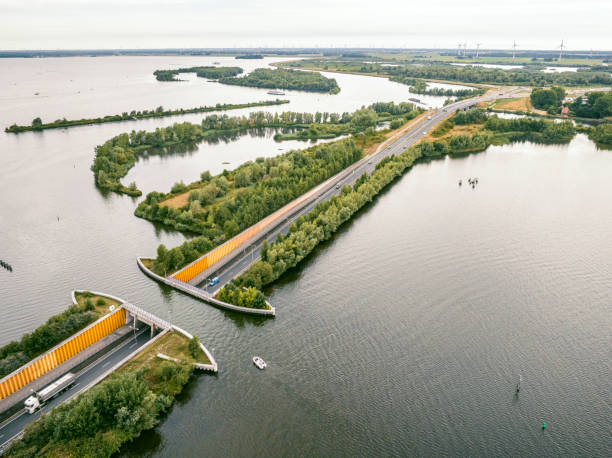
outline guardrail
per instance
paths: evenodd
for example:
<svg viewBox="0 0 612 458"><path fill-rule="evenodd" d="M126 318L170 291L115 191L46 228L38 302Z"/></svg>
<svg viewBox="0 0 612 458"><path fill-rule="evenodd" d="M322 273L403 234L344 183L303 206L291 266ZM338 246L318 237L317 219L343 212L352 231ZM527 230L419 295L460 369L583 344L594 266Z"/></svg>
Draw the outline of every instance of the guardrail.
<svg viewBox="0 0 612 458"><path fill-rule="evenodd" d="M275 316L275 309L270 303L266 301L269 309L260 309L244 307L226 303L215 298L201 289L184 282L175 279L171 277L167 278L156 274L146 267L142 262L141 257L137 257L137 263L140 269L149 277L157 281L165 284L220 308L254 315Z"/></svg>

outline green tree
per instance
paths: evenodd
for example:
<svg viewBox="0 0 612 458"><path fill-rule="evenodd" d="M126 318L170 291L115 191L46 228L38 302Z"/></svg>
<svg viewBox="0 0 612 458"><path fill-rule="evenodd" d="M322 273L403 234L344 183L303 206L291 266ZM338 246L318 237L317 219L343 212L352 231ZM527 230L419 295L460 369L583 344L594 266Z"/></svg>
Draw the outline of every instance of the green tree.
<svg viewBox="0 0 612 458"><path fill-rule="evenodd" d="M36 117L32 122L32 126L34 129L35 130L42 130L43 123L40 117Z"/></svg>
<svg viewBox="0 0 612 458"><path fill-rule="evenodd" d="M198 337L194 335L189 341L188 346L188 350L190 354L193 358L197 360L199 355L201 351L199 339Z"/></svg>

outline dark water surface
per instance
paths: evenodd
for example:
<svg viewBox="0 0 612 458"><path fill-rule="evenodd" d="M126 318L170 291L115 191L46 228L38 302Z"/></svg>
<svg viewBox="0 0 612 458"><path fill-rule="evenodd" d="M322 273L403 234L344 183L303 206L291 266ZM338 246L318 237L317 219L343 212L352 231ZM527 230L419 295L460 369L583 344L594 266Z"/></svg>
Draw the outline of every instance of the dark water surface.
<svg viewBox="0 0 612 458"><path fill-rule="evenodd" d="M0 345L18 337L67 305L71 288L87 288L117 294L199 335L219 362L219 375L195 377L161 426L125 448L124 455L185 456L521 456L611 456L611 358L612 222L612 152L599 150L582 134L566 146L541 146L528 143L490 148L477 155L418 164L311 257L270 291L270 300L277 308L277 319L262 319L223 312L150 281L137 270L134 256L152 254L159 243L175 246L185 238L132 216L138 199L98 193L89 170L95 146L115 134L135 128L150 129L182 119L201 120L202 115L13 135L0 133L0 258L15 266L12 274L0 270ZM262 91L196 81L169 87L150 79L153 69L211 63L225 58L119 57L101 58L0 60L0 120L3 126L42 115L43 119L112 113L161 105L169 107L262 100ZM146 190L165 189L177 179L193 180L203 169L219 170L258 156L277 154L286 144L275 144L270 137L247 136L231 143L197 145L196 150L140 162L130 174ZM337 97L298 93L279 111L348 111L377 100L405 100L407 88L381 79L334 74L343 89ZM53 73L74 74L75 79L86 80L106 95L81 103ZM257 353L269 363L266 372L257 371L249 360ZM479 177L477 189L456 186L458 178ZM54 93L48 104L30 100L34 91ZM119 96L124 90L139 96L126 104ZM25 85L24 91L7 89L7 81ZM523 380L519 397L513 392L520 373ZM114 86L118 72L130 82Z"/></svg>

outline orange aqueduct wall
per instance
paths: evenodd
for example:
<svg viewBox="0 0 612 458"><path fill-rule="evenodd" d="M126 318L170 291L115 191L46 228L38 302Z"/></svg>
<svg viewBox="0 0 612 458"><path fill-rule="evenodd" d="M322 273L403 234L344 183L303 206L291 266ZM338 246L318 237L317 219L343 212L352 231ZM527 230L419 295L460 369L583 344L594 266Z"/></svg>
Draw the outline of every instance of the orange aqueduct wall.
<svg viewBox="0 0 612 458"><path fill-rule="evenodd" d="M48 353L32 361L17 372L0 383L0 399L3 399L52 369L125 324L126 320L126 309L120 308L112 314L76 335L66 342Z"/></svg>
<svg viewBox="0 0 612 458"><path fill-rule="evenodd" d="M226 242L184 268L173 275L173 278L184 282L188 282L212 265L247 241L249 239L257 234L274 222L286 216L289 212L309 198L322 185L320 185L280 209Z"/></svg>

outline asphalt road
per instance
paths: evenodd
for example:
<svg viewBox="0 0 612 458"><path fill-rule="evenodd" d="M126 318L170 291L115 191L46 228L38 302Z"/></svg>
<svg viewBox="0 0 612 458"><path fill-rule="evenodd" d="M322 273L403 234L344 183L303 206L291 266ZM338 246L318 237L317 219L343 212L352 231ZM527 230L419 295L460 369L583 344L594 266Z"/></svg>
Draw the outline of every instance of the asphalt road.
<svg viewBox="0 0 612 458"><path fill-rule="evenodd" d="M455 102L433 112L424 120L388 146L375 154L367 156L350 166L345 170L353 170L350 174L327 189L323 190L320 196L310 204L290 215L278 226L267 233L267 235L254 243L244 247L241 254L213 274L209 278L219 277L219 282L212 287L208 286L208 281L203 281L197 286L213 295L224 285L244 271L254 262L259 259L259 254L263 240L274 240L279 232L287 233L290 224L299 217L311 211L319 202L329 199L334 195L338 194L344 185L352 186L355 181L364 173L372 174L376 166L383 158L401 153L417 141L445 118L455 111L470 107L481 101L489 101L494 99L508 97L521 88L505 89L501 88L492 95Z"/></svg>
<svg viewBox="0 0 612 458"><path fill-rule="evenodd" d="M141 324L141 327L136 331L135 336L129 339L82 370L77 375L75 384L66 391L50 401L40 410L33 414L29 414L22 410L10 418L0 425L0 454L10 441L20 434L27 425L36 420L44 413L48 412L55 406L70 399L79 393L85 390L89 384L151 339L150 335L149 326Z"/></svg>

